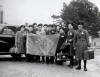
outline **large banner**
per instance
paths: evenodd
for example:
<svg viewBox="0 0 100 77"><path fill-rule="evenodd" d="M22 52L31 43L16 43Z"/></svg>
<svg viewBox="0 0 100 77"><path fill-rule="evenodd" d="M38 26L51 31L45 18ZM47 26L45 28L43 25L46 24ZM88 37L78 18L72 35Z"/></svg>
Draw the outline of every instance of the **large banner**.
<svg viewBox="0 0 100 77"><path fill-rule="evenodd" d="M27 34L27 38L26 45L27 50L26 53L28 54L37 55L41 55L54 56L56 51L57 45L59 38L59 34L49 35L41 35L31 34Z"/></svg>

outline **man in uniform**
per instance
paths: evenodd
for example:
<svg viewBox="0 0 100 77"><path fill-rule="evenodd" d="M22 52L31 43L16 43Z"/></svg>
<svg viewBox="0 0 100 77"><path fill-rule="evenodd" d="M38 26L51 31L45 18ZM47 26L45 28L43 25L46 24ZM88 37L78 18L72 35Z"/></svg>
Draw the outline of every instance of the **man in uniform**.
<svg viewBox="0 0 100 77"><path fill-rule="evenodd" d="M75 51L73 46L73 42L75 33L75 29L74 31L72 24L68 24L68 28L69 30L67 34L67 43L69 47L68 53L70 58L70 64L68 66L72 68L73 68L73 56L75 55Z"/></svg>

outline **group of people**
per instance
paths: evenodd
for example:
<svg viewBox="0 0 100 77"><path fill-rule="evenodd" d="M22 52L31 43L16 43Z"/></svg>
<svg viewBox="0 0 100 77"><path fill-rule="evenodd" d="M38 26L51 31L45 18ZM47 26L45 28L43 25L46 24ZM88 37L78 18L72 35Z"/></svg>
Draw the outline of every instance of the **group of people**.
<svg viewBox="0 0 100 77"><path fill-rule="evenodd" d="M18 48L18 49L22 51L19 52L25 52L25 46L22 44L26 42L25 41L24 42L23 37L28 31L28 33L32 33L40 35L47 35L59 33L60 35L64 34L63 35L67 36L65 42L64 41L65 45L69 45L70 46L69 49L68 53L69 51L70 60L70 64L68 66L72 68L73 68L74 56L77 61L78 59L78 68L77 66L76 70L80 70L81 68L81 62L83 59L84 63L84 71L87 71L87 66L86 68L87 60L89 60L89 59L84 53L88 48L90 46L89 39L89 35L87 30L83 29L83 25L84 25L83 23L79 23L77 27L78 29L76 30L74 29L72 24L71 23L69 24L68 25L66 29L68 29L67 33L66 34L63 28L61 28L53 26L48 26L46 25L42 26L41 24L39 25L36 24L28 26L24 27L26 26L21 26L20 31L19 31L16 33L15 44ZM40 60L44 61L44 56L40 57L43 58ZM21 38L22 38L22 39L18 39Z"/></svg>
<svg viewBox="0 0 100 77"><path fill-rule="evenodd" d="M20 29L16 34L15 41L15 45L18 49L18 52L25 53L26 53L26 47L25 43L26 45L26 41L27 37L26 39L27 32L29 34L45 35L50 35L58 33L60 31L56 28L58 27L54 25L44 25L40 24L36 25L38 24L34 24L32 25L26 26L22 25L20 28ZM49 60L52 59L54 59L53 55L52 57L46 56L41 56L30 54L27 53L26 56L28 61L34 62L32 61L38 61L38 60L42 62L42 63L46 63L44 62L49 63L48 60L49 58ZM51 60L52 62L53 64L53 61Z"/></svg>
<svg viewBox="0 0 100 77"><path fill-rule="evenodd" d="M35 23L31 25L21 25L20 28L24 27L25 28L24 32L25 31L31 32L35 34L39 34L43 33L44 34L49 35L51 31L51 34L53 34L57 33L58 30L57 27L58 29L57 25L51 24L52 25L44 24L45 25L41 24L37 24Z"/></svg>

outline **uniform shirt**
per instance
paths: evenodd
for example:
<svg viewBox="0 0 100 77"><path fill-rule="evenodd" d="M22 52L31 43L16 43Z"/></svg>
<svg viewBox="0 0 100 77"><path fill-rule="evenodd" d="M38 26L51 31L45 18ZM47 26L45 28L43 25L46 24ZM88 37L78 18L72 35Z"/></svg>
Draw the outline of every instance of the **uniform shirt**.
<svg viewBox="0 0 100 77"><path fill-rule="evenodd" d="M77 38L81 40L87 40L88 32L85 30L78 30L78 32L77 36L78 34Z"/></svg>
<svg viewBox="0 0 100 77"><path fill-rule="evenodd" d="M86 41L89 47L89 38L88 31L83 29L81 30L77 30L75 41L75 42L80 41Z"/></svg>

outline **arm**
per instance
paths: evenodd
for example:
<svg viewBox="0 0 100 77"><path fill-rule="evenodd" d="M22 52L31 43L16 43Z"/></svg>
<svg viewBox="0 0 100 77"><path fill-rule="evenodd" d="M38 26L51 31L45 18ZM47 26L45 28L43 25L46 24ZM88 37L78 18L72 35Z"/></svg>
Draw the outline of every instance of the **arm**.
<svg viewBox="0 0 100 77"><path fill-rule="evenodd" d="M90 46L89 41L89 35L87 30L85 31L86 35L87 46Z"/></svg>
<svg viewBox="0 0 100 77"><path fill-rule="evenodd" d="M77 32L75 30L74 34L73 43L73 47L76 48L77 36Z"/></svg>

